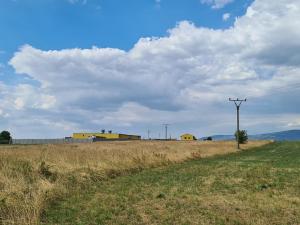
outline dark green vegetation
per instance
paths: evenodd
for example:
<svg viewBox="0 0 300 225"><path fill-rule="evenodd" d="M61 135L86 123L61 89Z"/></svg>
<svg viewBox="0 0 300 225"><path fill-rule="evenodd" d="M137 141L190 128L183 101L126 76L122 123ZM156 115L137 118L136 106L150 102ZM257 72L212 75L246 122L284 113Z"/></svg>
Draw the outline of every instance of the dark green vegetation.
<svg viewBox="0 0 300 225"><path fill-rule="evenodd" d="M96 181L91 184L73 190L71 195L53 202L42 216L43 224L68 224L72 225L115 224L228 224L236 225L241 224L289 224L300 225L300 142L275 143L262 147L229 155L191 161L160 168L145 170L139 173L104 181Z"/></svg>
<svg viewBox="0 0 300 225"><path fill-rule="evenodd" d="M0 144L10 144L11 138L11 136L9 132L7 131L2 131L0 134Z"/></svg>
<svg viewBox="0 0 300 225"><path fill-rule="evenodd" d="M240 131L236 131L235 134L235 139L239 141L240 144L245 144L248 140L248 135L246 130L238 130Z"/></svg>

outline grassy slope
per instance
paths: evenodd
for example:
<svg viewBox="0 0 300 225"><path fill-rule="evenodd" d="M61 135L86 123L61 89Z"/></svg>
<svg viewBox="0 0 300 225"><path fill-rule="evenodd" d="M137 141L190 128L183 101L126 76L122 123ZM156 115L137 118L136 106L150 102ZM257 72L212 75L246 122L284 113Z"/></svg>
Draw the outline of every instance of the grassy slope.
<svg viewBox="0 0 300 225"><path fill-rule="evenodd" d="M284 142L272 144L252 150L208 159L195 160L166 167L145 170L137 174L121 177L92 185L74 192L73 195L52 205L46 212L43 219L44 224L133 224L272 224L300 224L300 142Z"/></svg>

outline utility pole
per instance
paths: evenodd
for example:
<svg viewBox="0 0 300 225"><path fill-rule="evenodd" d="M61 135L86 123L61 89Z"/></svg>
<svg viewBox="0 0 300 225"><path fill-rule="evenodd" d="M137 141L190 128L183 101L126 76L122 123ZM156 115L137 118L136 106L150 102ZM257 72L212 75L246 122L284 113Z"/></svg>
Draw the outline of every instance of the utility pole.
<svg viewBox="0 0 300 225"><path fill-rule="evenodd" d="M240 149L239 134L239 115L240 107L242 103L242 102L246 102L248 100L246 99L242 99L236 98L238 99L233 99L229 98L229 101L234 102L237 110L237 138L236 136L237 140L237 149Z"/></svg>
<svg viewBox="0 0 300 225"><path fill-rule="evenodd" d="M165 128L165 140L169 139L168 138L168 126L171 124L163 124L163 125Z"/></svg>
<svg viewBox="0 0 300 225"><path fill-rule="evenodd" d="M148 136L148 140L150 140L150 129L148 129L147 132Z"/></svg>

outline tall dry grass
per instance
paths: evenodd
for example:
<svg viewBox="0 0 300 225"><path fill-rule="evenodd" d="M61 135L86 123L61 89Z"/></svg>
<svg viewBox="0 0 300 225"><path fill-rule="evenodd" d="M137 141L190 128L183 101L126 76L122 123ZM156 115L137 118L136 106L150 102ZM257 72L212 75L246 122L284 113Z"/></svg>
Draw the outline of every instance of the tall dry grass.
<svg viewBox="0 0 300 225"><path fill-rule="evenodd" d="M185 142L173 141L167 142L145 141L130 141L126 142L105 142L86 144L70 144L56 145L0 146L0 225L16 224L29 225L39 224L41 215L46 204L60 197L69 192L69 190L89 181L99 181L149 167L164 165L171 163L180 162L190 159L213 156L214 155L231 153L236 151L235 142ZM247 149L260 146L268 143L268 141L256 141L243 145L243 149Z"/></svg>

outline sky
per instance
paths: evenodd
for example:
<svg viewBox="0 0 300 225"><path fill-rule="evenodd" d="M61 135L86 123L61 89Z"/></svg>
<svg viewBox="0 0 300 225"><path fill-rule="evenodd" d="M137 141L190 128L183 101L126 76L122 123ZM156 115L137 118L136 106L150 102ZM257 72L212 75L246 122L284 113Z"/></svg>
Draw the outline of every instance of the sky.
<svg viewBox="0 0 300 225"><path fill-rule="evenodd" d="M228 98L248 98L241 108L241 128L253 134L294 129L300 129L300 1L294 0L178 0L0 0L0 130L9 130L14 138L53 138L71 136L73 132L94 132L104 129L122 133L139 134L146 137L148 128L152 138L164 137L162 124L170 123L169 134L177 138L180 134L189 132L199 137L217 134L234 134L236 123L235 105Z"/></svg>

